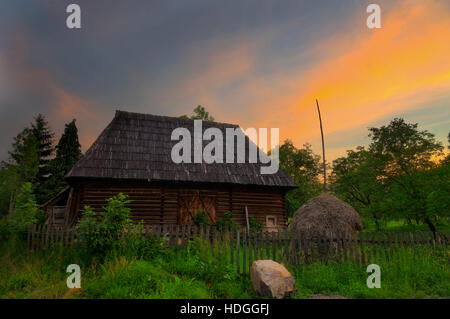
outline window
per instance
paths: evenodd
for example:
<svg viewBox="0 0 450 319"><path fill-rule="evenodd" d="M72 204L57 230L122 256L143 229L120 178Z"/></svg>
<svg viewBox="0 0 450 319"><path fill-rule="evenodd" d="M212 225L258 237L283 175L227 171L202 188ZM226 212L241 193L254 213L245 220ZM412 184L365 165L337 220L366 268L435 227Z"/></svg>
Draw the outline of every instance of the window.
<svg viewBox="0 0 450 319"><path fill-rule="evenodd" d="M277 225L277 220L276 216L273 216L270 215L266 216L266 227L276 227Z"/></svg>

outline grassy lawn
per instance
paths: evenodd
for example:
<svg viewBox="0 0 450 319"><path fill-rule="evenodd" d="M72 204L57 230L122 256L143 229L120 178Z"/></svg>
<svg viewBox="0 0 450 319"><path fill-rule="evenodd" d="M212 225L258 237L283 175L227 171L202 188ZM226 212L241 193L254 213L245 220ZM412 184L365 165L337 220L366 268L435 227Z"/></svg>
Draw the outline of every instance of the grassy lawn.
<svg viewBox="0 0 450 319"><path fill-rule="evenodd" d="M228 252L220 247L194 244L185 251L176 253L170 250L148 259L120 256L110 257L101 262L91 259L87 259L79 249L52 250L47 252L40 252L31 256L27 254L23 242L11 241L0 243L0 298L255 298L249 275L237 275L235 265L229 265ZM397 260L378 262L381 269L381 289L369 289L366 285L367 276L366 265L361 265L351 262L302 264L296 267L288 266L289 271L295 276L297 291L291 298L308 298L314 294L337 295L353 298L445 298L450 296L450 272L448 251L439 251L432 255L422 254L420 258L405 250ZM82 289L67 289L66 279L69 274L65 272L67 266L73 263L79 264L82 270L81 281Z"/></svg>
<svg viewBox="0 0 450 319"><path fill-rule="evenodd" d="M418 224L414 223L410 224L403 220L393 220L391 221L387 221L385 225L383 225L381 231L392 232L411 232L422 231L429 232L430 228L425 224ZM442 222L435 225L438 232L450 232L450 224ZM364 223L364 231L369 231L371 232L378 231L375 224L372 220Z"/></svg>

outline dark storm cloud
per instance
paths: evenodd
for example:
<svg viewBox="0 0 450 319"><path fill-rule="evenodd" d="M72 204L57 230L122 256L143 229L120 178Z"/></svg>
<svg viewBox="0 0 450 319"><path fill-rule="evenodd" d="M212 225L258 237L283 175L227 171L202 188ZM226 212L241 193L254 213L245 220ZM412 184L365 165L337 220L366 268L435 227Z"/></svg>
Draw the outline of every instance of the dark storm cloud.
<svg viewBox="0 0 450 319"><path fill-rule="evenodd" d="M200 55L198 62L216 53L210 42L225 52L235 39L252 42L261 30L267 30L292 19L299 13L300 1L284 1L282 7L273 1L181 1L75 1L82 8L82 30L70 30L65 27L66 6L74 1L20 1L1 4L2 22L0 49L0 66L3 73L1 82L0 113L3 122L0 127L2 159L13 136L38 113L47 114L58 134L63 126L63 122L77 116L87 116L78 124L84 129L87 143L91 142L95 135L112 115L115 108L145 109L148 113L173 114L189 111L197 101L189 101L192 96L177 95L173 100L160 96L160 91L184 81L189 81L190 72L197 72L198 65L192 66L190 61L192 53ZM311 6L306 3L302 8L307 11ZM103 114L103 118L96 118L96 114ZM206 57L200 57L203 49ZM185 105L180 105L186 97Z"/></svg>
<svg viewBox="0 0 450 319"><path fill-rule="evenodd" d="M58 137L66 123L76 117L82 145L85 150L111 119L116 109L177 116L188 113L198 104L204 105L218 120L250 126L278 127L300 145L306 137L311 141L316 134L315 117L308 103L317 92L343 92L334 88L346 79L349 97L367 87L365 80L347 74L356 60L362 69L378 59L374 50L358 55L369 36L365 23L365 2L357 0L302 1L298 0L174 0L152 1L42 0L0 1L0 159L4 159L13 137L39 113L45 113ZM79 3L82 13L82 29L72 31L66 27L66 8L69 3ZM439 29L444 19L434 12L446 12L434 6L428 8L417 1L411 0L411 11L416 6L423 9L423 20ZM387 111L376 113L377 108L367 109L367 105L354 101L347 106L355 113L374 114L367 121L389 115ZM420 35L426 28L407 33L433 42L431 47L443 50L429 34ZM384 13L403 1L382 1ZM397 8L397 15L402 17L410 10L406 4ZM331 95L328 107L340 108ZM324 83L332 73L339 80ZM358 59L344 59L353 52ZM327 128L341 122L334 119ZM420 56L417 61L431 62ZM370 99L379 101L368 92ZM353 122L362 120L355 115ZM414 25L411 16L407 23ZM348 61L349 65L344 65L339 61ZM386 48L385 56L392 53ZM414 65L405 69L414 70Z"/></svg>

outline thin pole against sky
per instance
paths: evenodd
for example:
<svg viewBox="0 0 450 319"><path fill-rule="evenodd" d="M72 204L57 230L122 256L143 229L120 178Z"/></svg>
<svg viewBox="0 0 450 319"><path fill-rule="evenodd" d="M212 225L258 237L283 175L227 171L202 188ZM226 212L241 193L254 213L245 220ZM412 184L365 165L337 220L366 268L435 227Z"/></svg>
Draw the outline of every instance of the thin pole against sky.
<svg viewBox="0 0 450 319"><path fill-rule="evenodd" d="M320 126L322 142L323 160L323 170L324 188L324 192L327 192L326 179L326 168L325 151L324 140L322 124L321 115L319 107L318 101L316 98L316 102L319 118Z"/></svg>

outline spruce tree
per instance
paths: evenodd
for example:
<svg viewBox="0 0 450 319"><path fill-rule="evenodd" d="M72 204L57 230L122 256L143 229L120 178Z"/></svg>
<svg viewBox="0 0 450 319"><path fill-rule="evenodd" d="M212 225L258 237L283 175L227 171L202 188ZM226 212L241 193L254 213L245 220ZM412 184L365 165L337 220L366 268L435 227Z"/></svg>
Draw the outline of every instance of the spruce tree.
<svg viewBox="0 0 450 319"><path fill-rule="evenodd" d="M53 140L54 134L45 118L42 114L38 114L34 119L34 123L32 123L31 127L31 131L35 137L38 142L39 158L39 168L37 176L37 184L33 185L35 186L36 201L40 204L44 203L45 201L49 199L48 196L49 190L44 186L47 182L49 178L51 173L50 164L51 157L54 153Z"/></svg>
<svg viewBox="0 0 450 319"><path fill-rule="evenodd" d="M56 147L56 154L55 161L57 165L57 169L64 175L71 169L82 156L81 147L78 137L78 130L76 126L75 119L69 123L65 125L64 133L62 135Z"/></svg>
<svg viewBox="0 0 450 319"><path fill-rule="evenodd" d="M63 189L67 184L64 177L82 156L81 147L78 137L78 130L75 123L76 119L65 125L64 131L56 147L56 157L49 162L50 173L51 175L48 180L43 183L42 187L46 200L50 199Z"/></svg>

